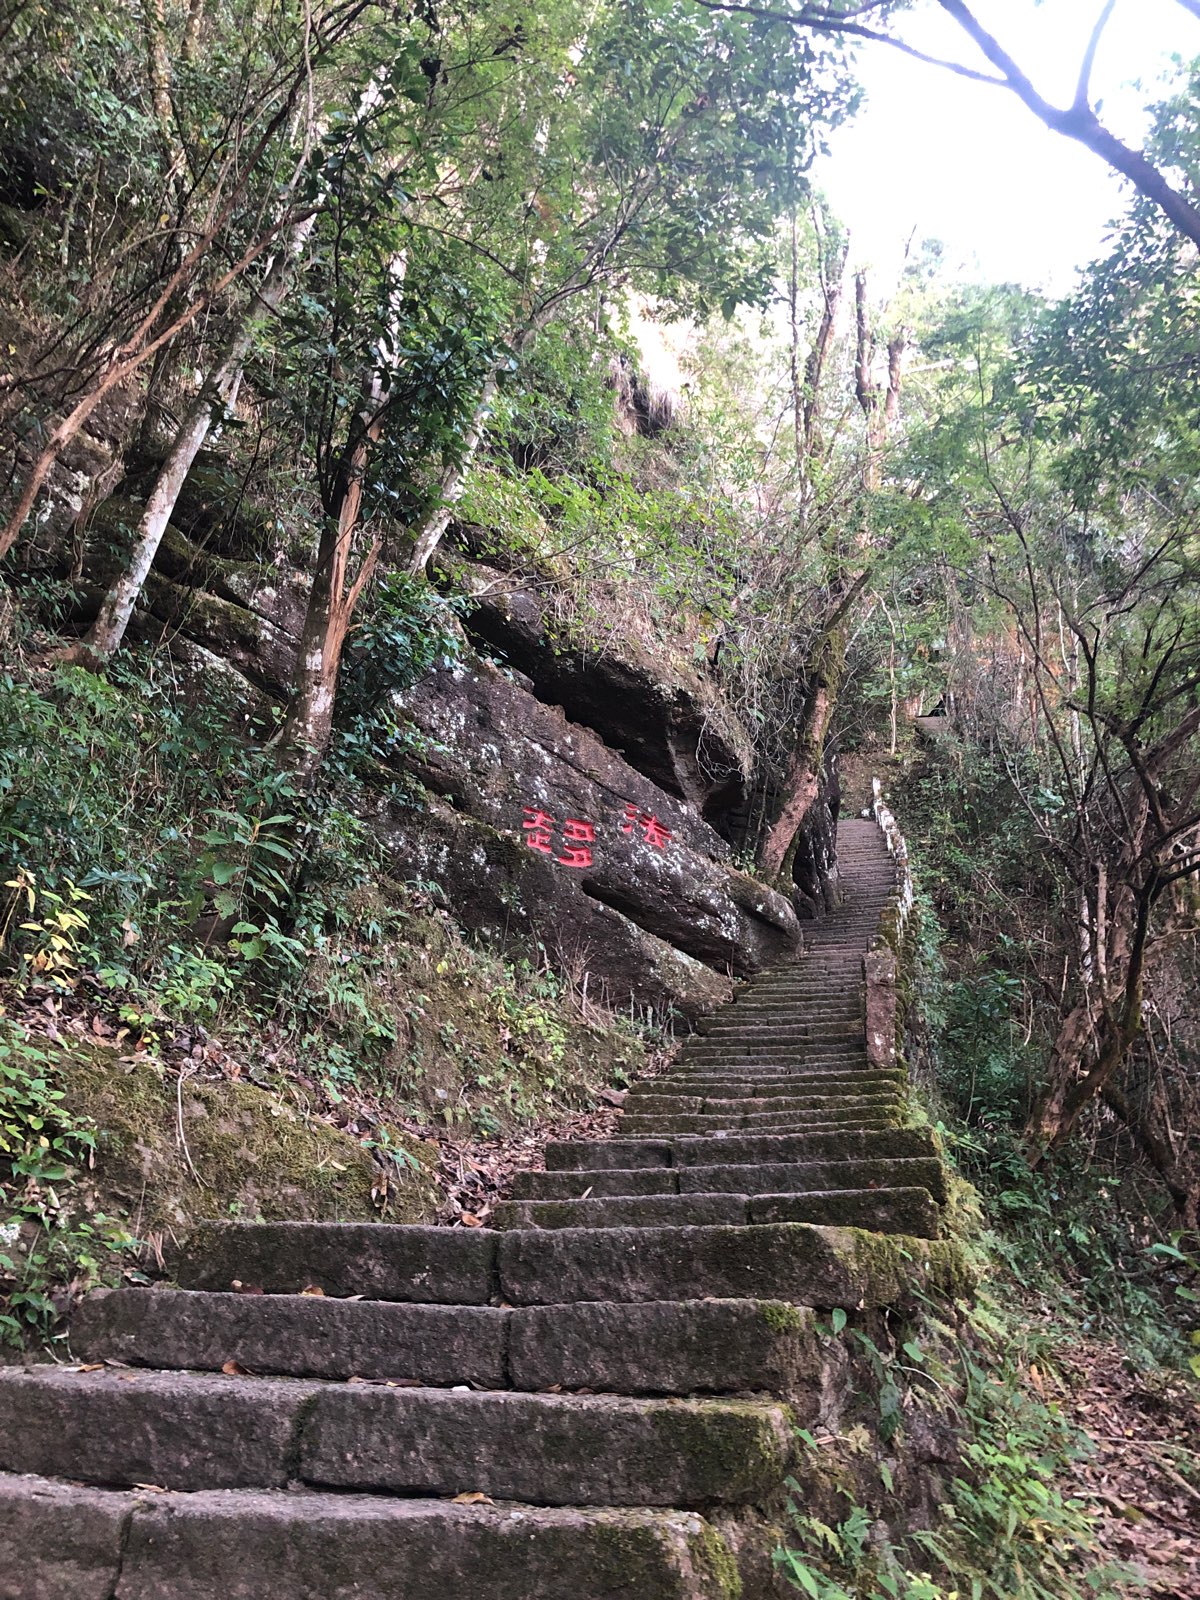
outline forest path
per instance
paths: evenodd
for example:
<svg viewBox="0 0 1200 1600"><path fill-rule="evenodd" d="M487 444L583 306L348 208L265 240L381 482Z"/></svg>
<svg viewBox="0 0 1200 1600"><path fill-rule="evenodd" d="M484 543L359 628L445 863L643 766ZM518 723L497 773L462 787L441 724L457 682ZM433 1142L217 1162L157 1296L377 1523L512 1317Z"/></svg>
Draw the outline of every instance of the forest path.
<svg viewBox="0 0 1200 1600"><path fill-rule="evenodd" d="M523 1173L494 1230L348 1224L214 1222L199 1229L177 1269L182 1288L99 1292L83 1303L72 1330L80 1367L0 1372L0 1594L11 1600L342 1600L436 1600L463 1591L491 1600L733 1600L778 1594L771 1561L797 1427L819 1419L827 1377L818 1314L840 1306L870 1313L953 1280L955 1252L937 1239L945 1176L930 1134L906 1126L902 1071L871 1069L865 1044L863 960L896 885L884 838L872 822L845 821L839 831L845 905L810 931L802 957L762 975L690 1042L669 1075L634 1086L614 1139L549 1145L546 1171Z"/></svg>

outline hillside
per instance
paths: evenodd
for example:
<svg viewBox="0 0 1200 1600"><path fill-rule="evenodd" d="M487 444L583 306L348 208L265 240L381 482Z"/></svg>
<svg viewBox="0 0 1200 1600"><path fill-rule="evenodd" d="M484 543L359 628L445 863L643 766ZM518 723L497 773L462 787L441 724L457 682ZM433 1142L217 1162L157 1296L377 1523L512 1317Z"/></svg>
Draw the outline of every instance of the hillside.
<svg viewBox="0 0 1200 1600"><path fill-rule="evenodd" d="M488 1599L1054 1600L1200 1593L1200 1018L1195 1007L1200 830L1196 71L1177 58L1127 148L1090 85L1113 7L1088 42L1073 110L1055 113L968 6L635 4L522 7L162 0L127 6L0 4L0 637L0 1600L418 1597L469 1589ZM931 10L988 68L952 63L1125 177L1125 212L1065 299L956 269L939 241L910 238L897 274L870 265L812 174L859 112L869 50L910 63Z"/></svg>

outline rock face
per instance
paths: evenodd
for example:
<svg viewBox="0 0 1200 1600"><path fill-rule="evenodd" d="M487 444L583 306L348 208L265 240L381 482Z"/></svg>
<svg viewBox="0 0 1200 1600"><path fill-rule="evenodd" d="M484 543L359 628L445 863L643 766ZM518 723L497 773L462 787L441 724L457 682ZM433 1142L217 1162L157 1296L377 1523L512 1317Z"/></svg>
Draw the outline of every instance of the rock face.
<svg viewBox="0 0 1200 1600"><path fill-rule="evenodd" d="M465 625L476 642L493 650L530 679L540 700L560 706L569 717L590 727L644 776L715 823L744 801L753 761L749 738L706 680L674 664L671 682L665 682L662 661L646 659L630 641L613 641L603 650L558 638L544 591L477 562L455 572L456 581L475 597Z"/></svg>
<svg viewBox="0 0 1200 1600"><path fill-rule="evenodd" d="M729 975L746 976L795 950L799 927L790 904L730 865L728 845L685 804L660 789L591 733L483 660L432 674L404 696L403 705L418 738L404 760L434 798L427 804L383 803L376 822L409 872L441 882L469 922L500 934L518 932L537 938L568 967L591 972L619 1003L627 994L652 1005L672 1001L686 1014L696 1014L719 999Z"/></svg>

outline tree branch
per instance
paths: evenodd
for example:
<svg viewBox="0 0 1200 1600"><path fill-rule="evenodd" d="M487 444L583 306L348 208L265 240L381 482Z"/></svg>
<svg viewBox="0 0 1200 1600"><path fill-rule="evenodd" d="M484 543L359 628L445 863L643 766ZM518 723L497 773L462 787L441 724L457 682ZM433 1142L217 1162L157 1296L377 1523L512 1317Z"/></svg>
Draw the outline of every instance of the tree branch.
<svg viewBox="0 0 1200 1600"><path fill-rule="evenodd" d="M1115 8L1116 0L1106 0L1086 48L1081 66L1073 107L1076 111L1087 111L1090 105L1090 84L1096 56L1101 39Z"/></svg>
<svg viewBox="0 0 1200 1600"><path fill-rule="evenodd" d="M1061 109L1046 100L996 38L980 23L964 0L937 0L941 7L959 24L990 63L1002 74L1004 83L1047 127L1084 145L1129 180L1140 193L1158 207L1184 236L1200 247L1200 210L1169 184L1160 171L1142 154L1128 146L1105 128L1087 104ZM1102 15L1092 38L1097 42L1106 22L1110 4Z"/></svg>

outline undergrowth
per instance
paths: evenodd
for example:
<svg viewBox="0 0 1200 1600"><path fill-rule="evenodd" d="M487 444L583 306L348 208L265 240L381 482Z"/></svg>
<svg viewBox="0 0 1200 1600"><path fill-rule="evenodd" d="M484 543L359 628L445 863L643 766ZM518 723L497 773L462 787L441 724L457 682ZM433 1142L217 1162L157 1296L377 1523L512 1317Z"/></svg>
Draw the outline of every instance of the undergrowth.
<svg viewBox="0 0 1200 1600"><path fill-rule="evenodd" d="M878 1485L864 1482L865 1469L835 1473L838 1513L822 1518L807 1508L806 1486L793 1479L792 1536L775 1557L789 1585L817 1600L1121 1600L1136 1580L1131 1570L1100 1555L1086 1506L1064 1495L1057 1481L1071 1460L1089 1450L1086 1437L1044 1391L1058 1336L1035 1326L999 1299L1004 1284L980 1295L956 1326L928 1304L918 1331L881 1342L858 1328L848 1332L872 1385L868 1400L877 1411L869 1437L879 1438ZM918 1414L933 1415L956 1441L958 1462L936 1482L941 1497L922 1528L897 1528L892 1462L909 1448L904 1437ZM809 1433L801 1435L816 1473L829 1475L828 1449Z"/></svg>

